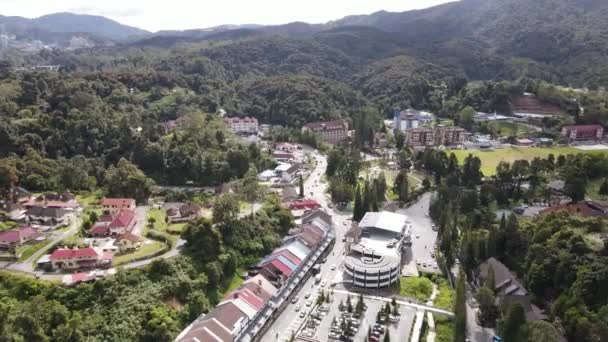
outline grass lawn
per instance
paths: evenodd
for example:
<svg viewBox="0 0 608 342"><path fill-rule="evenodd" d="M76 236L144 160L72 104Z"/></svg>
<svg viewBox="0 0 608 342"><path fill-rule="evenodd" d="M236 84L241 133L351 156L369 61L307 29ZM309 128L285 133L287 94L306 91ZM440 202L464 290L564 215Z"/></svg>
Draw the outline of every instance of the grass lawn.
<svg viewBox="0 0 608 342"><path fill-rule="evenodd" d="M0 231L8 230L19 227L19 223L12 221L6 221L4 222L0 222Z"/></svg>
<svg viewBox="0 0 608 342"><path fill-rule="evenodd" d="M493 122L489 124L490 127L495 128L499 136L511 136L515 132L515 137L525 137L530 133L535 131L528 126L517 123L509 122Z"/></svg>
<svg viewBox="0 0 608 342"><path fill-rule="evenodd" d="M434 302L434 306L446 310L452 311L454 304L454 291L449 285L446 279L440 279L438 282L438 287L439 293Z"/></svg>
<svg viewBox="0 0 608 342"><path fill-rule="evenodd" d="M84 207L99 207L100 205L100 201L103 196L103 193L101 189L96 190L88 192L82 192L77 194L76 196L76 200Z"/></svg>
<svg viewBox="0 0 608 342"><path fill-rule="evenodd" d="M440 315L434 315L436 336L435 341L438 342L453 342L453 332L454 326L452 321L445 317Z"/></svg>
<svg viewBox="0 0 608 342"><path fill-rule="evenodd" d="M153 240L149 240L138 250L134 251L123 254L117 254L113 261L113 266L118 266L123 264L128 263L134 259L137 258L148 256L161 250L165 247L165 244L161 242Z"/></svg>
<svg viewBox="0 0 608 342"><path fill-rule="evenodd" d="M230 281L227 285L225 292L225 293L229 293L239 288L244 281L240 276L244 271L241 269L237 269L237 270L233 275Z"/></svg>
<svg viewBox="0 0 608 342"><path fill-rule="evenodd" d="M52 239L46 239L42 241L32 245L23 245L17 248L17 254L22 253L20 258L19 259L20 262L27 260L28 258L41 249L48 245L52 242Z"/></svg>
<svg viewBox="0 0 608 342"><path fill-rule="evenodd" d="M496 166L502 161L513 162L513 161L522 159L531 160L536 157L546 158L549 154L553 153L556 159L560 155L584 153L606 153L606 151L585 151L570 147L550 147L546 148L538 147L508 147L510 148L499 149L492 151L466 150L451 150L447 151L448 155L452 152L455 154L461 164L463 164L466 157L471 154L480 158L482 162L481 170L485 176L491 176L495 174Z"/></svg>
<svg viewBox="0 0 608 342"><path fill-rule="evenodd" d="M599 178L599 179L592 180L588 182L587 189L587 194L592 200L597 201L603 204L608 204L608 196L600 195L599 193L599 189L604 180L603 178Z"/></svg>
<svg viewBox="0 0 608 342"><path fill-rule="evenodd" d="M401 277L400 283L399 294L406 297L414 298L421 301L425 301L429 298L432 293L433 285L431 280L425 277Z"/></svg>

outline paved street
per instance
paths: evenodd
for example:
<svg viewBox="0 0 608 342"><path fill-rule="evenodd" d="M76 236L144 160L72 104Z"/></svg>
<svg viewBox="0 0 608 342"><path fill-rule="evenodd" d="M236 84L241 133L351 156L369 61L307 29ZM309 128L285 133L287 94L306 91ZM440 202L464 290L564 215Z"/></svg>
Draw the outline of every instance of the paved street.
<svg viewBox="0 0 608 342"><path fill-rule="evenodd" d="M404 253L404 262L412 262L415 264L417 259L427 264L427 267L418 266L418 269L431 272L439 272L439 270L428 264L435 264L435 260L431 255L437 236L437 232L432 230L432 221L428 216L428 212L432 195L431 193L425 193L415 202L407 208L400 209L395 212L409 216L408 220L412 225L412 247L408 251Z"/></svg>

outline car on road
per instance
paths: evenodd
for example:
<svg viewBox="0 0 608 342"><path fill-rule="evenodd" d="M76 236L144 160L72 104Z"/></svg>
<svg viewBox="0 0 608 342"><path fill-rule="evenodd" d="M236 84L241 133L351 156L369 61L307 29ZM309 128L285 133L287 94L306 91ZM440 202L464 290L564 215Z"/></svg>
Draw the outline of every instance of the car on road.
<svg viewBox="0 0 608 342"><path fill-rule="evenodd" d="M336 265L334 264L332 264L330 269L332 270L332 271L336 269Z"/></svg>
<svg viewBox="0 0 608 342"><path fill-rule="evenodd" d="M420 265L421 267L422 263L419 258L418 260L417 258L416 263L419 267Z"/></svg>
<svg viewBox="0 0 608 342"><path fill-rule="evenodd" d="M299 316L300 318L304 318L306 315L306 310L304 310L300 312Z"/></svg>
<svg viewBox="0 0 608 342"><path fill-rule="evenodd" d="M326 286L326 282L327 281L323 280L320 285L321 287L325 287Z"/></svg>
<svg viewBox="0 0 608 342"><path fill-rule="evenodd" d="M296 312L300 311L301 308L300 305L296 305L295 309L295 313Z"/></svg>
<svg viewBox="0 0 608 342"><path fill-rule="evenodd" d="M420 238L420 235L416 234L415 236L417 239Z"/></svg>
<svg viewBox="0 0 608 342"><path fill-rule="evenodd" d="M312 300L308 300L306 303L307 308L308 307L312 305Z"/></svg>
<svg viewBox="0 0 608 342"><path fill-rule="evenodd" d="M308 299L310 296L311 295L310 292L307 292L304 297L306 299Z"/></svg>
<svg viewBox="0 0 608 342"><path fill-rule="evenodd" d="M344 220L343 225L346 226L347 224L346 220L345 222Z"/></svg>
<svg viewBox="0 0 608 342"><path fill-rule="evenodd" d="M296 302L300 299L298 297L294 297L291 301L292 304L298 303Z"/></svg>

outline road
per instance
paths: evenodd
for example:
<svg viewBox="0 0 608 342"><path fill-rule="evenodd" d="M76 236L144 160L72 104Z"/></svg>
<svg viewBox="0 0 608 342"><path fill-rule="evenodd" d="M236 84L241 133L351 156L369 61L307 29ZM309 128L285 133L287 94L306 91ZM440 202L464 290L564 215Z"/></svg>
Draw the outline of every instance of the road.
<svg viewBox="0 0 608 342"><path fill-rule="evenodd" d="M313 198L321 204L322 208L332 215L335 230L336 240L332 253L328 255L327 260L321 267L321 276L328 284L332 282L340 280L342 259L342 254L344 250L344 242L342 242L343 237L349 226L351 213L343 213L329 207L330 203L329 195L325 193L328 185L320 180L324 174L327 164L326 158L313 150L306 150L318 161L312 174L304 181L305 193L311 198ZM288 341L291 336L292 331L295 331L302 319L299 318L299 313L295 311L296 304L289 304L281 314L280 318L276 320L260 341ZM307 292L314 296L318 291L320 285L315 284L312 276L296 295L299 298L298 305L302 306L304 311L306 299L303 298ZM331 270L333 264L335 269Z"/></svg>
<svg viewBox="0 0 608 342"><path fill-rule="evenodd" d="M437 262L431 255L437 238L437 232L432 230L432 222L428 215L432 194L430 193L424 193L420 198L409 207L397 210L396 212L408 216L408 220L412 225L412 246L408 251L404 253L404 262L407 262L419 260L423 263L429 264ZM417 268L429 271L438 272L439 270L431 266L422 267Z"/></svg>

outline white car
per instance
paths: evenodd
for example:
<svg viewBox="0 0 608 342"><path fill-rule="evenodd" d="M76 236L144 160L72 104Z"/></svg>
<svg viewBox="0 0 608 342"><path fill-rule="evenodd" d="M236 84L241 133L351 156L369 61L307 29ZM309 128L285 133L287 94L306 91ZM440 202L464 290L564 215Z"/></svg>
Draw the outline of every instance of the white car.
<svg viewBox="0 0 608 342"><path fill-rule="evenodd" d="M307 308L308 307L312 305L312 301L310 300L309 299L306 303Z"/></svg>
<svg viewBox="0 0 608 342"><path fill-rule="evenodd" d="M336 269L336 265L334 264L332 264L330 269L332 270L332 271Z"/></svg>
<svg viewBox="0 0 608 342"><path fill-rule="evenodd" d="M307 292L304 297L306 299L310 297L310 292Z"/></svg>
<svg viewBox="0 0 608 342"><path fill-rule="evenodd" d="M296 305L295 310L295 312L297 312L301 309L300 305Z"/></svg>
<svg viewBox="0 0 608 342"><path fill-rule="evenodd" d="M320 285L321 287L325 287L326 283L325 280L323 280Z"/></svg>
<svg viewBox="0 0 608 342"><path fill-rule="evenodd" d="M299 316L300 318L304 318L306 315L306 311L304 310L300 312Z"/></svg>

